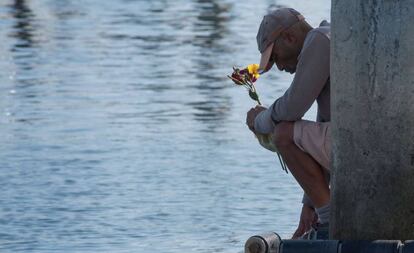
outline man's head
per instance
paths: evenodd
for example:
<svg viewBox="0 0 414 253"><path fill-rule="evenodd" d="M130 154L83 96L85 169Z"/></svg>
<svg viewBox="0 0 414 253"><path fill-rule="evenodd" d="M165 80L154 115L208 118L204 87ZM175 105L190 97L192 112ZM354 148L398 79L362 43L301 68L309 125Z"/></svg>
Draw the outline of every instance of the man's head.
<svg viewBox="0 0 414 253"><path fill-rule="evenodd" d="M258 48L261 54L260 69L262 73L268 71L275 63L279 70L291 73L295 73L298 60L297 59L302 49L304 40L307 34L312 28L304 19L304 17L297 11L291 8L281 8L267 14L262 21L257 36L257 40Z"/></svg>

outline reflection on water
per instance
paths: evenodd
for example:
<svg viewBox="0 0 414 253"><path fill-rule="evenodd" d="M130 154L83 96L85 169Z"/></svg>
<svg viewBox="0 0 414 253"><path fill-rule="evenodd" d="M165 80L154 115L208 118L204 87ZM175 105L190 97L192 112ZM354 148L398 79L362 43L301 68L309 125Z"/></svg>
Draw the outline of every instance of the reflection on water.
<svg viewBox="0 0 414 253"><path fill-rule="evenodd" d="M245 65L258 60L255 37L259 22L269 5L287 5L284 1L241 2L230 0L133 1L129 0L100 1L96 0L81 1L16 0L0 2L0 54L3 73L0 77L0 133L2 137L0 168L0 242L1 252L31 251L36 252L183 252L242 252L247 237L260 231L275 230L287 237L294 230L299 212L301 192L291 177L284 174L279 167L276 157L260 148L244 125L245 112L253 105L244 90L233 87L226 77L232 65ZM269 102L282 93L292 78L275 72L263 77L258 83L262 98ZM329 1L319 0L308 6L306 1L299 0L292 3L315 21L329 16Z"/></svg>
<svg viewBox="0 0 414 253"><path fill-rule="evenodd" d="M15 42L14 47L12 50L14 50L21 47L24 48L28 47L32 47L34 43L33 38L34 27L32 26L31 22L34 17L33 13L31 11L24 0L15 0L13 5L11 5L12 9L12 14L16 21L13 26L14 30L11 34L11 37L17 38L16 44Z"/></svg>
<svg viewBox="0 0 414 253"><path fill-rule="evenodd" d="M223 90L227 87L223 86L225 80L223 76L218 76L215 70L219 63L217 61L217 55L228 53L230 48L225 43L222 39L228 32L228 25L230 17L230 4L214 1L206 1L200 0L196 2L195 8L199 11L193 24L194 35L193 44L196 47L194 51L197 55L192 64L193 66L191 73L195 71L194 73L198 81L193 87L198 90L201 98L194 102L186 103L194 108L194 116L196 120L199 120L208 126L208 130L212 131L217 127L223 127L219 123L228 120L228 112L230 111L231 101L227 94Z"/></svg>
<svg viewBox="0 0 414 253"><path fill-rule="evenodd" d="M197 20L193 23L195 36L194 39L194 44L202 48L209 49L222 50L223 47L220 47L220 39L222 39L228 31L227 27L229 19L230 13L230 5L219 1L206 1L200 0L196 2L195 8L198 10L197 17L196 15ZM207 53L207 51L203 53Z"/></svg>
<svg viewBox="0 0 414 253"><path fill-rule="evenodd" d="M14 24L10 32L10 37L15 38L11 51L14 52L13 57L15 62L18 67L18 72L24 72L29 71L33 69L35 62L29 59L36 57L36 52L30 48L37 46L34 40L34 33L36 33L35 29L32 23L33 19L35 19L34 15L24 0L15 0L13 4L9 6L12 15L16 22ZM24 86L30 85L30 79L23 79L20 84Z"/></svg>

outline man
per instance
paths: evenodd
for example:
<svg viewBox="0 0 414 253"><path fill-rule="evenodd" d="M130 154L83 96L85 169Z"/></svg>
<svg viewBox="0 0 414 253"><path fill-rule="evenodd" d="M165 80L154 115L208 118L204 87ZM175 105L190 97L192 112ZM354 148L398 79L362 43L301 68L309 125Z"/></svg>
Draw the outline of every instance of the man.
<svg viewBox="0 0 414 253"><path fill-rule="evenodd" d="M293 238L301 236L308 231L319 217L319 223L327 227L329 222L329 215L330 193L329 186L325 175L329 172L330 146L330 130L329 126L330 116L330 28L325 20L320 27L313 29L296 10L289 8L282 8L271 12L263 17L257 36L258 47L261 54L260 69L263 74L276 65L279 70L295 74L294 79L285 94L279 98L268 108L258 106L247 113L246 123L252 131L260 133L273 133L273 140L281 155L295 179L303 189L305 193L300 221ZM300 120L316 99L318 107L317 122L306 121Z"/></svg>

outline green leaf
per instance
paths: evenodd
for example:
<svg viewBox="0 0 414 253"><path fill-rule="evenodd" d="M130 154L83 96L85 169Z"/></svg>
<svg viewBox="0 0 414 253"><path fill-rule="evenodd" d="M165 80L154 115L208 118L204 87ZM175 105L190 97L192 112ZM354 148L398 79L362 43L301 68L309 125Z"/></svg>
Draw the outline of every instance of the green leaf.
<svg viewBox="0 0 414 253"><path fill-rule="evenodd" d="M249 90L249 95L253 100L258 101L259 99L259 98L257 93L252 91L253 90Z"/></svg>

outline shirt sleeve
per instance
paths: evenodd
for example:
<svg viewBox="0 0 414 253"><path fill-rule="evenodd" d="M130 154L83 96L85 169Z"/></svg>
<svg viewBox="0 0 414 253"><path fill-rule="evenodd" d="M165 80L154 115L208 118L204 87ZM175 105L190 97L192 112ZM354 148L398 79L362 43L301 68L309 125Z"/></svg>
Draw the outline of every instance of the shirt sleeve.
<svg viewBox="0 0 414 253"><path fill-rule="evenodd" d="M291 85L282 97L278 98L268 110L271 110L271 118L276 123L280 121L296 121L302 118L303 116L320 94L330 75L330 41L321 33L316 31L310 34L299 57L296 73Z"/></svg>

